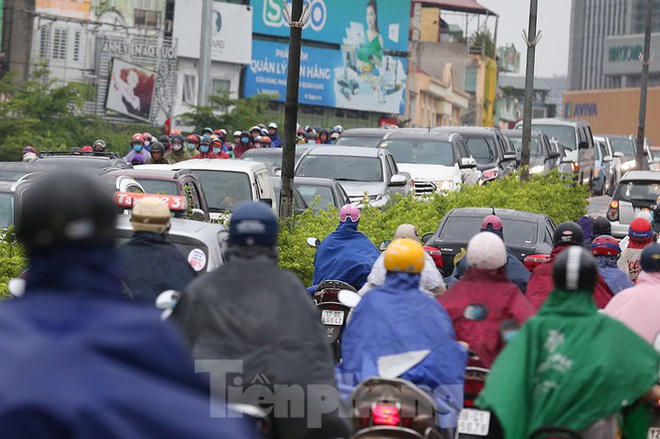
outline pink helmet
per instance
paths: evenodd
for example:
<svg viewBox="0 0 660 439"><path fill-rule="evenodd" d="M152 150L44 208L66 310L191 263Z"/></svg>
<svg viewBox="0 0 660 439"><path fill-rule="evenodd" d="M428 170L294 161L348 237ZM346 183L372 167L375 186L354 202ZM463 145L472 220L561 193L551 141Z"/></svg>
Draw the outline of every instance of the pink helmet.
<svg viewBox="0 0 660 439"><path fill-rule="evenodd" d="M486 216L482 222L481 227L482 231L502 230L502 223L499 217L493 214L489 214L491 215ZM490 230L489 228L490 225Z"/></svg>
<svg viewBox="0 0 660 439"><path fill-rule="evenodd" d="M341 222L346 222L349 218L353 223L357 223L360 217L360 212L358 208L350 204L348 204L343 206L340 210L339 216Z"/></svg>

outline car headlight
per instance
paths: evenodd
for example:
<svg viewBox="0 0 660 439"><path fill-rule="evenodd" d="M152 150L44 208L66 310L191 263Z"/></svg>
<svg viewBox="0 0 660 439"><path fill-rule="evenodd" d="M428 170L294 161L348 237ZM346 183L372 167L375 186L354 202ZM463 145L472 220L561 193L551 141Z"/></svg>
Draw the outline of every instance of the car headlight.
<svg viewBox="0 0 660 439"><path fill-rule="evenodd" d="M543 165L539 165L537 166L531 167L529 171L530 174L535 174L542 173L545 171L545 167Z"/></svg>
<svg viewBox="0 0 660 439"><path fill-rule="evenodd" d="M438 181L433 181L433 183L436 187L438 189L442 191L452 191L455 187L455 182L452 180L442 180Z"/></svg>

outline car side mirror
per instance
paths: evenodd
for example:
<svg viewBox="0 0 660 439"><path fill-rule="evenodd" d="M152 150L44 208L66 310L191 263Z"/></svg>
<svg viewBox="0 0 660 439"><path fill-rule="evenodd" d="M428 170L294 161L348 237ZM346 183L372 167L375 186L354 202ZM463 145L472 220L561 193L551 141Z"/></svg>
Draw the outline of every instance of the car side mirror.
<svg viewBox="0 0 660 439"><path fill-rule="evenodd" d="M408 183L406 177L400 174L396 174L391 177L389 184L391 186L404 186Z"/></svg>
<svg viewBox="0 0 660 439"><path fill-rule="evenodd" d="M621 152L614 152L613 155L614 157L619 158L623 158L624 156L625 155Z"/></svg>
<svg viewBox="0 0 660 439"><path fill-rule="evenodd" d="M204 211L202 209L198 208L193 208L191 211L190 215L190 219L198 221L205 221L206 219L206 215Z"/></svg>
<svg viewBox="0 0 660 439"><path fill-rule="evenodd" d="M603 162L611 162L613 161L613 157L609 155L603 157Z"/></svg>
<svg viewBox="0 0 660 439"><path fill-rule="evenodd" d="M320 245L320 241L318 238L314 237L308 237L306 240L307 244L311 247L316 248Z"/></svg>
<svg viewBox="0 0 660 439"><path fill-rule="evenodd" d="M560 157L562 155L557 151L550 151L548 155L548 158L552 160L554 160Z"/></svg>
<svg viewBox="0 0 660 439"><path fill-rule="evenodd" d="M503 154L503 160L506 161L514 161L518 159L518 157L516 153L514 152L508 152Z"/></svg>
<svg viewBox="0 0 660 439"><path fill-rule="evenodd" d="M267 205L272 208L273 206L273 200L269 198L263 198L259 201Z"/></svg>
<svg viewBox="0 0 660 439"><path fill-rule="evenodd" d="M578 149L588 149L589 147L589 143L586 141L580 141L578 145Z"/></svg>
<svg viewBox="0 0 660 439"><path fill-rule="evenodd" d="M460 169L472 169L477 167L477 164L475 159L471 157L462 157L459 166Z"/></svg>
<svg viewBox="0 0 660 439"><path fill-rule="evenodd" d="M433 233L427 233L423 235L421 239L422 243L426 244L432 237L435 234Z"/></svg>

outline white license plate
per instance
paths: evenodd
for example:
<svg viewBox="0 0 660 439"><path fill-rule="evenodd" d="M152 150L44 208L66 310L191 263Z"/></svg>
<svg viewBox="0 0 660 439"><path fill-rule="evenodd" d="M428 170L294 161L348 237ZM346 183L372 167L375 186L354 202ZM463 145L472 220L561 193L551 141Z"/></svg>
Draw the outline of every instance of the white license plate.
<svg viewBox="0 0 660 439"><path fill-rule="evenodd" d="M480 436L487 436L489 431L490 415L491 412L473 409L462 409L459 415L458 424L458 433L462 434Z"/></svg>
<svg viewBox="0 0 660 439"><path fill-rule="evenodd" d="M321 320L324 325L328 325L341 326L343 323L344 315L344 311L327 310L323 310L322 313Z"/></svg>
<svg viewBox="0 0 660 439"><path fill-rule="evenodd" d="M660 428L656 427L652 427L648 429L648 432L647 439L660 439Z"/></svg>

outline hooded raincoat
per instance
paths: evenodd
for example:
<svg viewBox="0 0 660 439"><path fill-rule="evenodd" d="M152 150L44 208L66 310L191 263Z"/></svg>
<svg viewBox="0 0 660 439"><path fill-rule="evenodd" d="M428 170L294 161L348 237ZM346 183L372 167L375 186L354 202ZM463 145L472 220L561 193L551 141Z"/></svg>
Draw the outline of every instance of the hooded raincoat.
<svg viewBox="0 0 660 439"><path fill-rule="evenodd" d="M616 294L623 290L634 286L634 284L628 275L619 269L617 265L617 261L616 257L602 255L595 256L598 264L598 271L613 293Z"/></svg>
<svg viewBox="0 0 660 439"><path fill-rule="evenodd" d="M437 299L451 317L458 340L467 342L471 350L477 354L486 368L489 368L505 344L500 332L500 326L504 321L513 320L521 325L536 312L528 300L512 282L506 276L503 269L495 270L482 270L471 267L465 275L446 293ZM465 317L465 310L468 306L477 304L487 306L487 314L484 320L471 320Z"/></svg>
<svg viewBox="0 0 660 439"><path fill-rule="evenodd" d="M512 282L524 293L526 290L531 274L530 272L516 256L507 248L507 261L505 267L505 272L508 279ZM468 267L467 258L463 257L458 263L454 270L453 274L456 279L460 279L463 274L467 271ZM501 237L500 234L497 235Z"/></svg>
<svg viewBox="0 0 660 439"><path fill-rule="evenodd" d="M358 289L364 286L374 264L380 255L380 252L367 236L357 230L358 224L348 220L340 223L336 230L326 237L321 243L316 252L314 266L313 285L317 285L326 280L339 280L347 283Z"/></svg>
<svg viewBox="0 0 660 439"><path fill-rule="evenodd" d="M32 258L24 297L3 302L0 308L0 402L0 431L3 439L92 439L147 438L157 439L258 437L245 420L209 417L209 391L199 375L194 374L192 362L177 331L161 321L157 310L128 301L122 296L118 269L113 248L55 248Z"/></svg>
<svg viewBox="0 0 660 439"><path fill-rule="evenodd" d="M590 293L554 290L536 316L530 319L501 353L495 362L476 404L495 413L507 439L525 439L536 429L542 426L558 426L568 428L579 432L631 405L657 382L659 360L658 355L649 344L621 323L599 313Z"/></svg>
<svg viewBox="0 0 660 439"><path fill-rule="evenodd" d="M384 285L375 288L365 295L353 311L342 337L342 360L337 370L341 374L340 389L346 398L356 385L370 377L402 378L433 392L432 396L439 406L439 425L444 428L456 428L458 415L463 405L463 386L466 361L466 349L456 341L450 318L439 303L419 290L419 275L388 272ZM415 365L405 369L392 368L388 358L405 353L419 356ZM401 361L395 361L395 365L400 365Z"/></svg>
<svg viewBox="0 0 660 439"><path fill-rule="evenodd" d="M553 263L559 253L570 246L563 245L556 247L552 250L550 260L535 268L528 284L526 294L530 302L534 308L539 309L554 288L554 283L552 273ZM607 284L599 273L593 296L594 300L599 309L603 309L614 295Z"/></svg>

